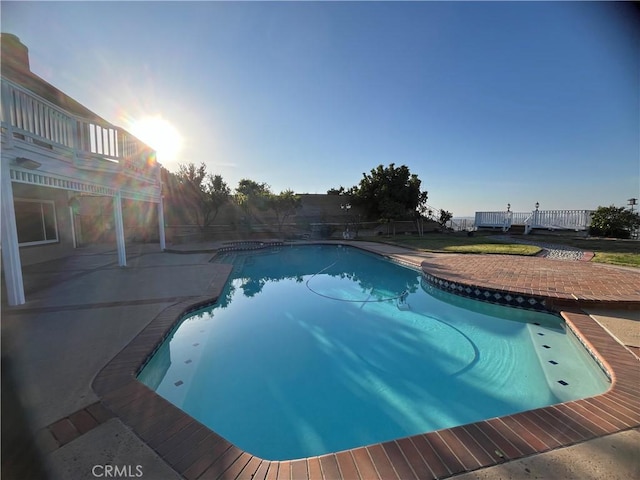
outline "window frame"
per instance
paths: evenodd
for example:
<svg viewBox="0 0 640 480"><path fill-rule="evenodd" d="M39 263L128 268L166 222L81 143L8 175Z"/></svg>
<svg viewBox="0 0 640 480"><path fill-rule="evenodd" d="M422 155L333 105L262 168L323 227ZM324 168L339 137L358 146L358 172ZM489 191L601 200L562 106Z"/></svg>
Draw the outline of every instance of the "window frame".
<svg viewBox="0 0 640 480"><path fill-rule="evenodd" d="M57 243L59 243L59 232L57 220L56 204L54 200L37 199L16 197L14 200L14 211L16 215L16 225L18 222L18 213L15 205L20 202L27 203L36 203L40 205L40 210L42 229L42 234L45 239L41 240L21 243L18 238L18 247L43 245ZM45 215L43 207L43 204L51 205L53 214L53 225L55 233L55 239L46 239L46 230Z"/></svg>

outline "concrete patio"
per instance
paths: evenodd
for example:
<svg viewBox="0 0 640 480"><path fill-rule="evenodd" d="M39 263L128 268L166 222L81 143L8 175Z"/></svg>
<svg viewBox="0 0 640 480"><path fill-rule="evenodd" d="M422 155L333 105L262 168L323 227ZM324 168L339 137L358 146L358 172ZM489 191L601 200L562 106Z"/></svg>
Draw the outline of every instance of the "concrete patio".
<svg viewBox="0 0 640 480"><path fill-rule="evenodd" d="M95 466L122 465L141 468L145 478L164 479L183 478L121 420L102 405L91 385L99 371L131 342L152 320L171 307L185 301L210 296L221 288L221 278L227 278L223 267L208 262L222 244L183 245L172 253L161 253L157 245L128 246L128 268L117 267L116 252L111 248L80 249L73 257L25 268L27 304L20 307L2 307L2 357L10 359L19 397L27 413L28 428L37 439L42 460L52 479L95 478ZM466 480L473 478L640 478L640 460L637 454L640 443L640 431L637 427L568 447L459 475ZM594 301L587 312L625 346L640 348L640 311L634 308L625 310L612 309L617 299L608 296L607 309L600 309ZM474 255L424 254L393 246L361 242L359 246L414 264L427 263L460 276L473 277ZM615 285L585 273L571 288L585 288L593 298L593 288L618 289L622 300L640 302L640 271L605 267L618 279ZM499 259L508 271L510 263L518 258ZM14 465L16 472L24 472L25 465ZM530 259L537 262L554 262L546 259ZM495 277L485 276L487 282L495 281ZM475 272L487 271L476 265ZM3 468L10 459L3 458Z"/></svg>

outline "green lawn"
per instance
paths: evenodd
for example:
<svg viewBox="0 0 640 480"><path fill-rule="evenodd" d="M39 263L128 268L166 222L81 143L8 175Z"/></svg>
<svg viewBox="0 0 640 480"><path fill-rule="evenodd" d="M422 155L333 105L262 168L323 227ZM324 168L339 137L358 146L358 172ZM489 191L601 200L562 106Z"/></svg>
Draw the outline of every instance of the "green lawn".
<svg viewBox="0 0 640 480"><path fill-rule="evenodd" d="M378 237L373 240L385 243L392 243L413 248L424 251L435 252L462 253L501 254L526 255L536 255L541 249L535 246L505 243L494 239L489 235L476 234L470 238L466 233L427 233L422 237L414 236L400 235L393 237Z"/></svg>
<svg viewBox="0 0 640 480"><path fill-rule="evenodd" d="M640 254L628 253L619 253L599 252L595 252L595 255L592 261L601 263L605 263L617 265L628 266L640 268Z"/></svg>
<svg viewBox="0 0 640 480"><path fill-rule="evenodd" d="M594 252L595 255L592 261L602 263L635 267L640 268L640 241L592 238L562 237L560 236L535 234L531 236L531 240L572 246L584 250Z"/></svg>
<svg viewBox="0 0 640 480"><path fill-rule="evenodd" d="M423 237L400 235L393 237L378 237L373 240L382 242L393 243L414 248L422 251L460 253L535 255L541 250L537 247L526 245L504 243L492 238L493 233L475 232L474 236L470 237L465 233L426 233ZM523 239L547 243L571 246L595 253L592 261L602 263L635 267L640 268L640 242L628 240L602 239L570 237L551 235L536 234L529 236L523 236Z"/></svg>

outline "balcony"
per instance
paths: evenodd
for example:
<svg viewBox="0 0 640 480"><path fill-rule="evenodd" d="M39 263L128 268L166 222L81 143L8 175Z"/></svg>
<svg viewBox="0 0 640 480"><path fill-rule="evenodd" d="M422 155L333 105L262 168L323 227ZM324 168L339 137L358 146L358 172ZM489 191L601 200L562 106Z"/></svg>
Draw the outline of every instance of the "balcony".
<svg viewBox="0 0 640 480"><path fill-rule="evenodd" d="M8 79L2 78L1 90L2 100L2 108L0 112L1 128L1 137L3 149L14 148L18 157L32 158L38 162L47 164L45 169L49 172L69 175L69 167L73 167L74 177L83 173L95 178L95 173L115 174L125 184L142 183L159 187L159 165L156 161L154 150L123 129L115 126L97 117L90 119L84 118L69 112Z"/></svg>

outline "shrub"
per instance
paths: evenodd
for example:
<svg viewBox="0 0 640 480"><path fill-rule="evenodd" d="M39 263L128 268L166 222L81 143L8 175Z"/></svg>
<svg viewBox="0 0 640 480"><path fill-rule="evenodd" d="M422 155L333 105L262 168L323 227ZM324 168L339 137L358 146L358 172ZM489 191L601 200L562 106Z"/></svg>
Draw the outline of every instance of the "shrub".
<svg viewBox="0 0 640 480"><path fill-rule="evenodd" d="M640 215L637 213L623 207L616 207L612 205L608 207L599 206L597 210L593 212L589 231L590 235L614 238L630 238L632 231L640 226Z"/></svg>

